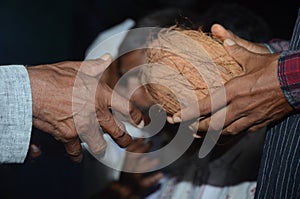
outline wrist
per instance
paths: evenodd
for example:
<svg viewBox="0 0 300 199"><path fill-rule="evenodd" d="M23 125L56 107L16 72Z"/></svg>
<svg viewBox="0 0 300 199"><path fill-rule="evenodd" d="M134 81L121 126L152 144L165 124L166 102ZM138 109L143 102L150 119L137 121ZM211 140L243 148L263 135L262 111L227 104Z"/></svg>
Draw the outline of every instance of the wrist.
<svg viewBox="0 0 300 199"><path fill-rule="evenodd" d="M43 96L44 94L40 86L42 83L39 78L39 70L34 66L31 67L25 66L27 70L29 76L30 84L32 99L32 115L37 118L39 114L41 108L41 103L40 96Z"/></svg>

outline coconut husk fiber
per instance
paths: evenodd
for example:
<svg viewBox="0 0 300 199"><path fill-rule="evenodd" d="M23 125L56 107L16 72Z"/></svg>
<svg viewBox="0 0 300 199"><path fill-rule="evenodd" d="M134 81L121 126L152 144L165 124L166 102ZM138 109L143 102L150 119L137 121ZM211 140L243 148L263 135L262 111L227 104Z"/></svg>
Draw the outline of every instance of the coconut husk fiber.
<svg viewBox="0 0 300 199"><path fill-rule="evenodd" d="M203 98L221 86L226 82L236 76L243 74L243 69L235 60L228 55L220 41L210 35L200 30L184 30L177 27L161 29L158 33L156 38L149 43L146 53L146 66L142 68L140 76L141 82L152 97L154 102L158 103L165 109L167 113L171 115L178 111L192 102Z"/></svg>

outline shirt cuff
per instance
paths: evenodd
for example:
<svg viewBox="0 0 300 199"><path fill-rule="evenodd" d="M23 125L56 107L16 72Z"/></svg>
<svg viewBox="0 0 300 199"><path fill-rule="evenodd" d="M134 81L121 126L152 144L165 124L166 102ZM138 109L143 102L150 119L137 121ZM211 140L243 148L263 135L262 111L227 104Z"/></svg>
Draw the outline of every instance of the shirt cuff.
<svg viewBox="0 0 300 199"><path fill-rule="evenodd" d="M294 109L300 110L300 57L300 51L285 51L281 53L281 54L278 61L278 76L281 88L287 100Z"/></svg>
<svg viewBox="0 0 300 199"><path fill-rule="evenodd" d="M11 65L7 66L0 66L0 113L0 163L21 163L25 160L28 150L30 141L32 126L32 100L29 76L26 68L22 65Z"/></svg>
<svg viewBox="0 0 300 199"><path fill-rule="evenodd" d="M289 46L289 41L285 40L278 39L275 39L271 40L271 41L267 43L263 43L264 46L268 49L270 53L276 53L281 52L287 50L288 50Z"/></svg>

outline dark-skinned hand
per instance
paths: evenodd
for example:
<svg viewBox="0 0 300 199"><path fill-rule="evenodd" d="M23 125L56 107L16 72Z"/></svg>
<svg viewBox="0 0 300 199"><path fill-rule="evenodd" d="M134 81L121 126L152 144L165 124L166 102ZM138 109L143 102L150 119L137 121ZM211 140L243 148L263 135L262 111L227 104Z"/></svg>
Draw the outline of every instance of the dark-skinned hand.
<svg viewBox="0 0 300 199"><path fill-rule="evenodd" d="M131 143L132 139L122 124L112 114L111 109L130 116L129 119L135 125L143 123L141 112L129 101L115 93L113 96L114 103L112 105L112 90L103 82L98 80L103 72L111 62L111 55L105 54L102 58L95 60L90 60L82 62L73 62L69 61L52 64L34 66L28 67L28 71L29 75L32 93L33 115L33 125L37 128L52 135L57 140L63 143L67 152L74 161L79 161L83 158L79 136L85 142L86 142L93 153L98 154L104 151L106 147L106 143L99 131L100 127L112 137L121 147L125 147Z"/></svg>
<svg viewBox="0 0 300 199"><path fill-rule="evenodd" d="M219 130L224 134L237 134L243 131L247 131L251 132L259 129L277 121L283 118L293 110L282 92L277 74L279 54L270 54L266 47L261 44L256 44L242 39L218 24L214 24L211 29L214 36L222 41L227 52L231 56L244 68L244 74L229 81L224 85L226 96L223 95L222 89L217 90L205 98L197 102L192 102L189 106L176 113L167 120L174 123L201 117L198 126L199 131L206 131L209 127L210 121L213 116L216 121L223 121L225 122L216 123L210 127L214 130ZM218 99L225 99L225 104L223 100L216 100L217 102L213 109L211 103L211 98ZM199 105L199 111L194 108L196 103ZM225 121L224 121L223 114L226 113Z"/></svg>

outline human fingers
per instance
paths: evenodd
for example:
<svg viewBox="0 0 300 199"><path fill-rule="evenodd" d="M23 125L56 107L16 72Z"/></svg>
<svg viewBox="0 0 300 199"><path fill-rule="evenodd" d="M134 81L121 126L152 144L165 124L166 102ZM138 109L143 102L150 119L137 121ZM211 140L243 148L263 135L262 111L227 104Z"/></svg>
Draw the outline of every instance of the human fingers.
<svg viewBox="0 0 300 199"><path fill-rule="evenodd" d="M152 144L149 141L145 143L145 139L143 138L139 138L141 139L136 139L128 146L126 150L130 152L139 153L144 153L149 151L151 147Z"/></svg>
<svg viewBox="0 0 300 199"><path fill-rule="evenodd" d="M224 42L224 47L230 56L234 58L243 68L246 73L250 71L255 67L256 67L257 63L255 63L261 56L260 54L254 53L239 45L234 41L230 39L226 39ZM253 62L253 64L248 64L249 62Z"/></svg>
<svg viewBox="0 0 300 199"><path fill-rule="evenodd" d="M195 118L199 118L202 119L208 116L212 113L220 109L225 106L229 101L230 100L227 96L227 90L222 87L220 88L215 90L211 95L204 98L198 101L194 101L188 104L188 106L182 109L171 116L167 116L167 121L172 124L177 123L184 121L190 120Z"/></svg>
<svg viewBox="0 0 300 199"><path fill-rule="evenodd" d="M138 148L143 145L144 139L145 138L141 138L133 140L131 144L127 146L126 151L133 152Z"/></svg>
<svg viewBox="0 0 300 199"><path fill-rule="evenodd" d="M208 118L205 118L201 120L197 121L194 123L193 123L191 127L194 129L192 130L196 130L200 132L207 132L208 130L209 124L211 120L211 117L206 117Z"/></svg>
<svg viewBox="0 0 300 199"><path fill-rule="evenodd" d="M30 149L29 153L31 158L36 158L40 156L41 154L42 156L42 151L39 146L38 146L35 144L30 144Z"/></svg>
<svg viewBox="0 0 300 199"><path fill-rule="evenodd" d="M262 128L267 125L266 122L262 122L258 124L257 125L257 121L255 119L251 119L251 117L244 117L235 121L231 124L225 128L223 129L222 134L226 134L235 135L245 131L249 132L253 132L258 130Z"/></svg>
<svg viewBox="0 0 300 199"><path fill-rule="evenodd" d="M100 58L92 60L88 60L83 62L82 63L80 67L80 71L83 73L93 77L98 76L103 73L106 69L111 63L112 61L112 56L109 54L107 53L103 55Z"/></svg>
<svg viewBox="0 0 300 199"><path fill-rule="evenodd" d="M121 113L126 116L129 116L129 121L133 124L139 128L143 128L145 123L144 124L143 116L142 112L136 107L132 101L125 98L118 94L119 93L114 92L112 99L111 107L115 110Z"/></svg>
<svg viewBox="0 0 300 199"><path fill-rule="evenodd" d="M238 134L238 133L243 131L250 132L257 132L262 129L264 128L272 122L272 119L270 118L266 118L260 119L255 116L247 116L249 117L244 117L234 122L227 127L223 129L222 134L229 134L233 135Z"/></svg>
<svg viewBox="0 0 300 199"><path fill-rule="evenodd" d="M33 122L34 126L45 131L50 134L57 140L63 143L65 147L66 153L70 156L71 160L78 162L80 162L82 158L82 155L80 142L75 129L70 129L71 125L67 125L63 123L58 124L58 122L54 125L36 118L34 118Z"/></svg>
<svg viewBox="0 0 300 199"><path fill-rule="evenodd" d="M132 141L132 139L131 137L126 130L124 125L115 118L113 116L107 107L106 107L96 110L98 121L103 130L109 134L119 146L124 147L128 146Z"/></svg>
<svg viewBox="0 0 300 199"><path fill-rule="evenodd" d="M163 174L162 172L157 172L155 173L143 178L140 183L140 186L145 189L150 187L153 186L158 183L161 178L162 180Z"/></svg>
<svg viewBox="0 0 300 199"><path fill-rule="evenodd" d="M245 48L250 47L251 47L252 44L246 40L243 39L239 37L233 33L229 30L225 29L222 25L218 24L214 24L211 28L212 34L216 37L222 41L226 41L224 40L229 39L233 41L239 45L245 47Z"/></svg>
<svg viewBox="0 0 300 199"><path fill-rule="evenodd" d="M120 95L116 92L114 91L105 84L102 83L101 90L105 90L107 91L105 96L108 104L107 105L113 109L111 110L117 111L123 114L124 115L129 117L129 121L133 124L139 128L143 128L145 123L144 124L143 116L142 112L135 106L133 102Z"/></svg>
<svg viewBox="0 0 300 199"><path fill-rule="evenodd" d="M270 123L265 122L255 125L251 126L247 131L248 132L258 132L262 130L265 130L263 129L267 127L266 126Z"/></svg>
<svg viewBox="0 0 300 199"><path fill-rule="evenodd" d="M97 154L103 153L107 146L106 142L100 132L99 129L100 128L98 122L95 118L95 117L88 116L85 114L78 113L74 115L73 120L69 120L63 121L56 125L59 132L57 137L60 137L59 139L65 143L75 138L80 139L87 144L92 153Z"/></svg>
<svg viewBox="0 0 300 199"><path fill-rule="evenodd" d="M256 52L253 52L244 47L239 45L234 41L230 39L226 39L224 42L224 47L229 55L235 59L243 68L246 74L256 68L260 69L264 69L265 68L272 63L277 62L279 54L264 54Z"/></svg>
<svg viewBox="0 0 300 199"><path fill-rule="evenodd" d="M222 41L224 41L226 39L230 39L235 40L236 38L236 36L229 30L225 29L222 25L218 24L213 24L211 27L211 31L213 35L214 36Z"/></svg>
<svg viewBox="0 0 300 199"><path fill-rule="evenodd" d="M55 139L63 143L65 148L65 150L68 155L72 161L79 162L82 160L82 150L79 138L78 137L76 131L71 132L69 128L62 128L65 130L61 131L61 127L57 128L56 128L52 125L49 123L38 119L34 119L34 124L37 128L46 129L48 133L52 135Z"/></svg>
<svg viewBox="0 0 300 199"><path fill-rule="evenodd" d="M100 154L104 152L107 146L107 144L103 137L99 131L99 127L100 128L97 124L93 124L90 122L89 126L83 126L79 127L80 131L79 134L82 141L86 143L93 154Z"/></svg>
<svg viewBox="0 0 300 199"><path fill-rule="evenodd" d="M269 51L264 45L251 42L239 37L229 30L225 29L222 25L218 24L214 24L211 28L211 31L214 36L224 42L227 39L229 39L233 41L239 45L245 48L250 51L257 53L269 53Z"/></svg>
<svg viewBox="0 0 300 199"><path fill-rule="evenodd" d="M67 153L72 161L79 162L82 160L82 150L79 138L74 138L74 139L67 141L69 142L64 143L64 146Z"/></svg>
<svg viewBox="0 0 300 199"><path fill-rule="evenodd" d="M216 131L221 131L223 127L227 125L226 121L227 122L231 120L225 120L228 119L226 113L226 107L224 107L211 115L211 116L201 120L199 120L198 125L198 131L203 132L205 132L209 130Z"/></svg>

